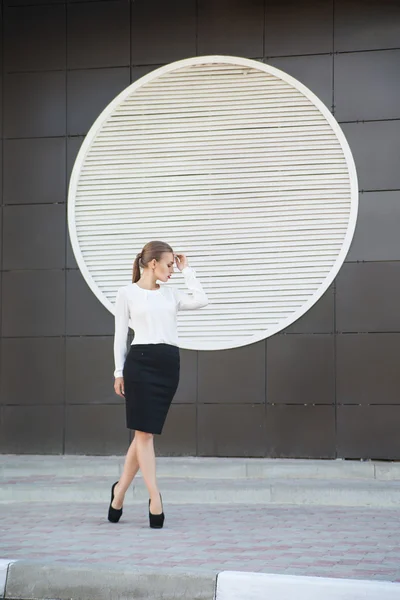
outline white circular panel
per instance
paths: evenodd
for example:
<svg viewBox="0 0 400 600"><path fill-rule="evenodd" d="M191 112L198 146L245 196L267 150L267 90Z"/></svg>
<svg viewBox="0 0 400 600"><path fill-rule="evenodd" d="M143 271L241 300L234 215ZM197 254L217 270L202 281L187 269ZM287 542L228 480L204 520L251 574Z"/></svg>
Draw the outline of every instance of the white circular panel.
<svg viewBox="0 0 400 600"><path fill-rule="evenodd" d="M154 238L166 241L178 252L186 252L209 297L210 305L200 310L179 312L178 323L181 348L214 349L238 347L270 336L298 319L321 297L340 269L349 248L355 228L358 200L357 179L353 158L340 127L323 103L301 83L279 70L256 61L235 57L209 56L176 62L150 73L124 90L99 116L82 145L70 181L68 216L71 240L78 265L91 290L112 313L117 289L131 282L132 261L143 245ZM176 274L168 285L184 286L182 274Z"/></svg>

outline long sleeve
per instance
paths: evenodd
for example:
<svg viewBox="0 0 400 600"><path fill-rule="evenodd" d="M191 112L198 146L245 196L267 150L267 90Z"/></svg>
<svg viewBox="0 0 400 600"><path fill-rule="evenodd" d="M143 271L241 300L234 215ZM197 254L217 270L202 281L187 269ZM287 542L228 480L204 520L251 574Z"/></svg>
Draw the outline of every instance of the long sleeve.
<svg viewBox="0 0 400 600"><path fill-rule="evenodd" d="M175 290L175 295L177 302L177 306L178 310L187 310L200 308L205 306L209 303L208 298L201 284L196 277L195 271L191 267L187 266L182 270L187 288L190 290L190 295L179 290Z"/></svg>
<svg viewBox="0 0 400 600"><path fill-rule="evenodd" d="M114 347L114 352L115 368L114 377L122 377L124 364L127 352L127 340L129 328L129 308L126 296L120 288L117 293L115 307L115 324Z"/></svg>

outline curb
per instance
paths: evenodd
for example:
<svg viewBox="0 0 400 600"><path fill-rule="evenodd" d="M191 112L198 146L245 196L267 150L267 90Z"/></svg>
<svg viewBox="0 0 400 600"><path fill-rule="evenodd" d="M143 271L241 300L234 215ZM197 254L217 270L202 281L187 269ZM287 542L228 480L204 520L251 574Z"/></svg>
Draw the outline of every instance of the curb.
<svg viewBox="0 0 400 600"><path fill-rule="evenodd" d="M6 584L9 568L13 561L9 560L0 559L0 599L4 598L5 596Z"/></svg>
<svg viewBox="0 0 400 600"><path fill-rule="evenodd" d="M46 564L30 561L12 561L0 560L0 598L16 600L201 600L263 600L267 598L284 598L288 600L352 600L359 597L368 600L397 600L400 596L400 583L370 580L330 578L323 577L230 571L198 570L194 571L178 568L133 568L128 570L126 566L115 567L111 570L106 566L79 566L71 563L55 564ZM3 583L5 587L3 596Z"/></svg>
<svg viewBox="0 0 400 600"><path fill-rule="evenodd" d="M177 568L129 568L125 565L111 569L107 566L81 566L69 563L58 564L52 563L43 564L30 561L16 561L9 565L5 585L4 598L16 600L45 600L49 599L66 600L205 600L213 600L216 586L217 571L193 571Z"/></svg>

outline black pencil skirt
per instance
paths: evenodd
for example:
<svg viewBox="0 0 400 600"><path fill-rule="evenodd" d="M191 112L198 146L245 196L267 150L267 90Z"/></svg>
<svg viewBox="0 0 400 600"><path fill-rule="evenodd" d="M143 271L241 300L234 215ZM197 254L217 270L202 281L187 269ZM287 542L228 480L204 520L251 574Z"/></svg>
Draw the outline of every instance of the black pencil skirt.
<svg viewBox="0 0 400 600"><path fill-rule="evenodd" d="M123 371L126 406L126 422L129 429L155 434L161 434L168 411L178 386L180 370L180 357L179 348L169 344L162 343L158 344L132 344L126 358Z"/></svg>

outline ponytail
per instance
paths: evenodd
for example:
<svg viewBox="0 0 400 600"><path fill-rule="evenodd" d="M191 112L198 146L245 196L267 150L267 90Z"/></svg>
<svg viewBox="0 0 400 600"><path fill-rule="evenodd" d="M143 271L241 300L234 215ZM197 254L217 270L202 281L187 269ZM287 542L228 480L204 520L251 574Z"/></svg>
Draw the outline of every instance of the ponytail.
<svg viewBox="0 0 400 600"><path fill-rule="evenodd" d="M141 253L139 253L136 257L136 258L133 264L133 271L132 282L135 283L140 280L140 267Z"/></svg>
<svg viewBox="0 0 400 600"><path fill-rule="evenodd" d="M140 271L140 267L145 268L147 267L148 263L155 259L155 260L159 261L161 257L164 252L174 253L170 245L164 242L160 241L151 241L145 245L140 253L138 253L133 264L132 282L135 283L140 279L141 275Z"/></svg>

